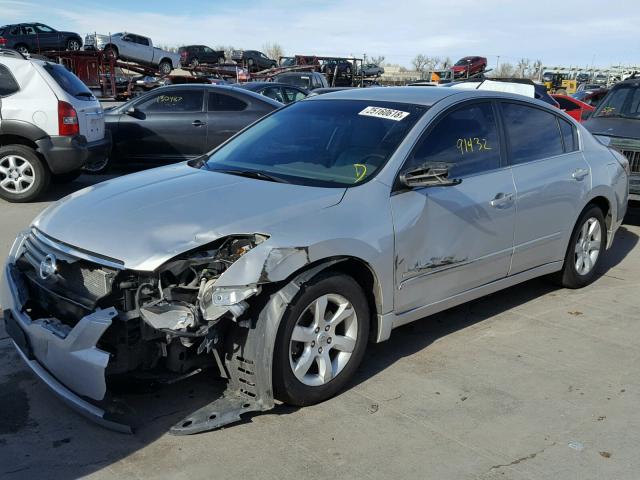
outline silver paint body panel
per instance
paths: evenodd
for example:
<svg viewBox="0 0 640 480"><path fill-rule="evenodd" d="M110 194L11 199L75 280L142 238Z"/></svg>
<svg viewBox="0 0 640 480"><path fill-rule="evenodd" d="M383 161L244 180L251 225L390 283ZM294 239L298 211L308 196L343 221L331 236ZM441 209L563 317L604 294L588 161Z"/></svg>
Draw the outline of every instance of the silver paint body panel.
<svg viewBox="0 0 640 480"><path fill-rule="evenodd" d="M359 89L331 93L302 101L365 99L423 104L430 107L373 180L351 188L320 188L270 182L198 170L183 163L129 175L80 190L47 208L32 225L54 241L107 258L126 269L152 271L175 256L228 235L260 233L270 237L244 255L219 277L218 286L234 286L284 281L308 265L351 256L369 267L375 279L374 292L377 310L377 342L388 338L393 328L525 280L561 269L569 238L581 211L595 197L603 197L610 206L608 246L626 211L629 179L612 153L571 118L541 102L505 93L407 87ZM509 166L464 179L460 185L397 192L392 189L400 169L419 137L438 115L461 102L477 99L511 99L534 104L566 118L579 131L580 151L516 167ZM96 398L103 390L99 378L102 358L91 345L107 322L102 315L86 317L72 331L88 349L74 350L73 342L57 341L23 315L6 277L0 290L2 305L21 319L21 326L33 342L43 338L60 358L40 354L38 360L74 392ZM513 200L497 208L490 204L498 193L511 194ZM571 177L578 168L590 172L580 181Z"/></svg>

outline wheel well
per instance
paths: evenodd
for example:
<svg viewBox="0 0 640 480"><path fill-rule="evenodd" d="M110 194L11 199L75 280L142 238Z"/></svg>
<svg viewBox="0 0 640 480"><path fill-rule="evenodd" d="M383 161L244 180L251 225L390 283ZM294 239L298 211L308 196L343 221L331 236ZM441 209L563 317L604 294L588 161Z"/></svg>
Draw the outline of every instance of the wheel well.
<svg viewBox="0 0 640 480"><path fill-rule="evenodd" d="M109 49L111 49L116 52L119 52L118 47L115 45L110 43L108 44L107 44L103 47L103 51Z"/></svg>
<svg viewBox="0 0 640 480"><path fill-rule="evenodd" d="M607 198L602 196L597 196L590 200L589 205L594 205L602 210L608 232L611 228L612 222L612 215L611 211L610 204Z"/></svg>
<svg viewBox="0 0 640 480"><path fill-rule="evenodd" d="M4 134L0 136L0 146L4 146L8 145L17 144L27 146L37 151L37 146L34 142L22 137L15 135L10 135Z"/></svg>
<svg viewBox="0 0 640 480"><path fill-rule="evenodd" d="M162 64L164 62L168 62L172 67L173 65L171 59L170 59L166 57L165 57L161 59L158 65Z"/></svg>
<svg viewBox="0 0 640 480"><path fill-rule="evenodd" d="M290 276L290 279L295 277L304 271L322 264L338 260L339 261L327 267L327 270L348 275L354 279L361 287L367 299L371 316L370 335L370 339L377 339L378 323L377 318L379 313L382 312L382 294L379 283L371 267L365 262L360 259L353 257L329 257L307 265Z"/></svg>

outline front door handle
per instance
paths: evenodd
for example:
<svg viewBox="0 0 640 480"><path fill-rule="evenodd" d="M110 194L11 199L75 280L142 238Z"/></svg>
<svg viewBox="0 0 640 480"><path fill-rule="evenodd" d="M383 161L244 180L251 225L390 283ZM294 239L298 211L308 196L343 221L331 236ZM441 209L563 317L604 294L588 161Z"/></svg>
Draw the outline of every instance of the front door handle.
<svg viewBox="0 0 640 480"><path fill-rule="evenodd" d="M205 126L206 124L207 123L200 120L196 120L192 122L192 125L196 127Z"/></svg>
<svg viewBox="0 0 640 480"><path fill-rule="evenodd" d="M514 194L512 193L506 193L508 194L502 193L498 193L490 203L491 206L498 209L507 208L511 206L513 202Z"/></svg>
<svg viewBox="0 0 640 480"><path fill-rule="evenodd" d="M575 170L572 174L572 178L578 181L582 181L590 173L588 169L584 169L580 168Z"/></svg>

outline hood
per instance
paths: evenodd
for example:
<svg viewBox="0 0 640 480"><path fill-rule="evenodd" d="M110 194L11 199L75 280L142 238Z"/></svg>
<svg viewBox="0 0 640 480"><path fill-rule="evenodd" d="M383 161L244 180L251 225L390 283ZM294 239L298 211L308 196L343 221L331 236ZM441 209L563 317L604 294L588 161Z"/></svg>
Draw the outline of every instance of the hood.
<svg viewBox="0 0 640 480"><path fill-rule="evenodd" d="M630 138L640 140L640 119L632 119L612 117L591 117L582 124L593 134L615 137Z"/></svg>
<svg viewBox="0 0 640 480"><path fill-rule="evenodd" d="M344 188L321 188L270 182L192 168L183 163L129 175L88 187L72 194L47 208L33 223L36 228L53 238L80 249L119 260L129 269L150 271L179 254L228 235L260 233L272 236L278 233L269 227L284 222L294 222L298 217L312 215L317 211L339 203L344 193Z"/></svg>

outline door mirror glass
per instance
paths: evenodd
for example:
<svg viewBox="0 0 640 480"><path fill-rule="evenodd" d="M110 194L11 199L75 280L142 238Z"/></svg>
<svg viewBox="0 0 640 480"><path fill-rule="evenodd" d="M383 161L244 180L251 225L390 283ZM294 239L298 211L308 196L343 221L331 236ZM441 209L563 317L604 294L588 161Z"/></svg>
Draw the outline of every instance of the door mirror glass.
<svg viewBox="0 0 640 480"><path fill-rule="evenodd" d="M140 119L144 117L144 114L139 109L134 106L130 106L126 111L125 113L130 116Z"/></svg>
<svg viewBox="0 0 640 480"><path fill-rule="evenodd" d="M449 165L445 163L428 162L421 166L408 171L400 175L400 180L403 185L409 188L420 188L438 186L452 186L460 184L463 180L449 178Z"/></svg>

